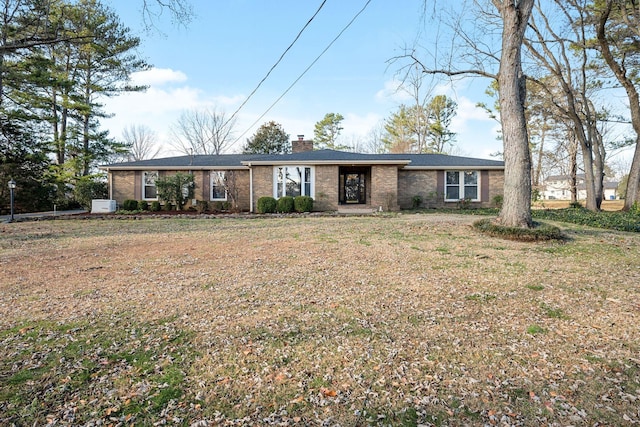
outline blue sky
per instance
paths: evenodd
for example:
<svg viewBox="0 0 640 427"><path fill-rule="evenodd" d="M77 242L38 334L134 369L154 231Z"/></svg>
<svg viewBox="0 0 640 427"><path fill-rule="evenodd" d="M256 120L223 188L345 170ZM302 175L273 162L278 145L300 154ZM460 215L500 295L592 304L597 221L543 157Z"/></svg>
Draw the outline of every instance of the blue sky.
<svg viewBox="0 0 640 427"><path fill-rule="evenodd" d="M224 1L190 0L196 17L186 28L173 24L165 13L157 22L158 32L144 32L140 0L108 0L109 4L125 24L143 39L139 54L154 66L153 70L135 75L135 82L151 86L145 93L127 94L108 100L105 107L116 116L102 122L118 139L124 127L133 124L144 124L156 132L163 156L177 154L171 149L169 130L184 110L215 107L229 115L239 107L319 7L321 1L279 0L228 0ZM301 133L312 139L314 124L328 112L340 113L345 117L343 135L345 142L365 137L374 126L394 111L403 102L410 102L405 95L397 92L399 64L388 63L390 59L401 54L406 46L412 46L419 34L423 45L432 37L421 21L421 0L372 0L365 10L305 75L265 116L252 126L269 107L305 70L364 6L367 0L328 0L323 8L266 81L238 114L235 135L241 138L232 150L237 152L261 124L273 120L281 124L292 138ZM451 129L457 133L456 154L489 158L489 154L501 150L501 143L496 140L497 124L474 104L487 100L483 92L490 81L475 79L432 86L432 94L446 93L459 103L458 114Z"/></svg>

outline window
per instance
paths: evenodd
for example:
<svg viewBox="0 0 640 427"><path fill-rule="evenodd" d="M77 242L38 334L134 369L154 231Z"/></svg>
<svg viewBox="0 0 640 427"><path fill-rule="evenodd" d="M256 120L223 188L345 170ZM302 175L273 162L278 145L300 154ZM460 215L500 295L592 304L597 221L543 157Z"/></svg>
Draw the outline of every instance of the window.
<svg viewBox="0 0 640 427"><path fill-rule="evenodd" d="M225 182L226 176L224 171L211 171L211 191L210 200L215 201L227 201L227 194Z"/></svg>
<svg viewBox="0 0 640 427"><path fill-rule="evenodd" d="M145 200L157 200L157 196L156 181L158 177L158 171L153 171L151 172L143 172L143 179L142 198Z"/></svg>
<svg viewBox="0 0 640 427"><path fill-rule="evenodd" d="M297 166L281 166L274 168L274 197L277 198L284 196L290 196L294 197L302 195L313 197L313 175L311 167Z"/></svg>
<svg viewBox="0 0 640 427"><path fill-rule="evenodd" d="M476 171L445 171L445 201L458 201L462 199L467 199L473 201L480 201L479 186L479 173Z"/></svg>

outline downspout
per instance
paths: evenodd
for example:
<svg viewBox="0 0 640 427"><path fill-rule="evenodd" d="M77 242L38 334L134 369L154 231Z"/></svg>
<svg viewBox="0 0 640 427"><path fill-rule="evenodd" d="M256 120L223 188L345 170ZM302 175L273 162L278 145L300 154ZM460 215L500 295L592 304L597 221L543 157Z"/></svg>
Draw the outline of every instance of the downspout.
<svg viewBox="0 0 640 427"><path fill-rule="evenodd" d="M108 175L109 181L108 185L109 189L109 199L112 200L113 200L113 174L109 169L108 171Z"/></svg>
<svg viewBox="0 0 640 427"><path fill-rule="evenodd" d="M251 163L248 163L249 170L250 174L250 213L252 213L254 212L253 195L253 172Z"/></svg>

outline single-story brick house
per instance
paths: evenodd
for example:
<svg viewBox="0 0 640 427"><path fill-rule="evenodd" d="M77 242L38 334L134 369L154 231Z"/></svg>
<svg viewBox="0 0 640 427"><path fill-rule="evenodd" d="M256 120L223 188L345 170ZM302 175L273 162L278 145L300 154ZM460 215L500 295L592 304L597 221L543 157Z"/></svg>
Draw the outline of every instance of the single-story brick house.
<svg viewBox="0 0 640 427"><path fill-rule="evenodd" d="M420 196L423 207L438 207L455 206L462 199L470 200L472 206L492 206L494 197L503 193L504 173L504 162L499 161L435 154L367 154L325 150L313 150L312 142L301 139L292 142L292 153L267 155L251 154L199 155L163 158L119 163L101 166L108 174L109 197L120 205L126 199L157 201L155 181L158 177L170 175L180 172L193 174L195 179L195 201L228 201L227 187L220 183L232 172L235 180L238 209L255 212L258 199L263 196L308 195L314 199L314 211L329 211L354 208L378 210L395 210L412 207L414 196Z"/></svg>

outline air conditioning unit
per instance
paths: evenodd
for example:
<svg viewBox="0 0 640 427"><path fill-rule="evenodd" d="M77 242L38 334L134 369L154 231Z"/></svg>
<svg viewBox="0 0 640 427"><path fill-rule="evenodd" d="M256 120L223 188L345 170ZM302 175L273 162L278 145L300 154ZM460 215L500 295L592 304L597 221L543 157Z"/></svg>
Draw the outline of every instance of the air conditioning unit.
<svg viewBox="0 0 640 427"><path fill-rule="evenodd" d="M93 199L92 204L91 213L112 213L116 211L116 200L98 199Z"/></svg>

